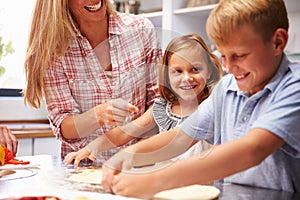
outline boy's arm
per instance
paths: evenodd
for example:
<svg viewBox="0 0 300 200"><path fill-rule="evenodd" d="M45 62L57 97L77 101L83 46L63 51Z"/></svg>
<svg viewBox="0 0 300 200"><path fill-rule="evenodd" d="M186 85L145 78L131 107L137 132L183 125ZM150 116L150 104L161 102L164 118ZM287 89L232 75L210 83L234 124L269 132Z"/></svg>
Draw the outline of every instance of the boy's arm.
<svg viewBox="0 0 300 200"><path fill-rule="evenodd" d="M174 188L176 187L193 184L205 184L212 181L223 179L223 178L242 171L257 165L261 163L262 161L285 143L281 138L266 130L257 128L249 131L247 135L239 139L219 145L214 147L206 157L202 158L195 156L189 159L179 161L170 167L156 173L157 177L160 177L163 183L161 190ZM177 173L180 171L184 171L184 173Z"/></svg>
<svg viewBox="0 0 300 200"><path fill-rule="evenodd" d="M219 180L236 173L257 165L278 148L285 143L282 139L268 131L261 129L252 129L247 135L242 138L216 146L210 152L206 157L194 156L190 158L178 161L173 164L150 173L150 172L137 175L136 173L121 173L114 178L113 185L104 185L108 188L113 188L113 192L119 195L141 197L141 198L150 197L160 191L196 184L206 184L215 180Z"/></svg>

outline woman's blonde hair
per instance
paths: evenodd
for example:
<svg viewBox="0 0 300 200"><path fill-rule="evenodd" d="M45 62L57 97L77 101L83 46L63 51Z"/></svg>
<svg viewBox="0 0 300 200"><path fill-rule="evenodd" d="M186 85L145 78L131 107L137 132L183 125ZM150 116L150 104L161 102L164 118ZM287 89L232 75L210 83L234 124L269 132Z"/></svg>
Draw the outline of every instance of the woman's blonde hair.
<svg viewBox="0 0 300 200"><path fill-rule="evenodd" d="M269 41L274 33L278 28L282 28L288 31L289 23L286 9L285 4L283 0L221 0L218 5L211 13L206 23L206 28L209 38L217 44L226 44L229 37L237 30L243 25L248 25L252 26L257 33L261 36L264 42Z"/></svg>
<svg viewBox="0 0 300 200"><path fill-rule="evenodd" d="M44 89L44 74L47 69L55 60L62 56L63 56L69 45L69 41L75 39L75 29L74 29L76 22L69 9L68 0L36 0L35 6L33 12L28 44L24 66L27 80L27 85L25 90L23 90L24 98L25 102L27 102L32 106L36 108L40 107L42 102L43 96L48 96L47 95ZM109 0L107 0L107 15L115 14L116 12Z"/></svg>
<svg viewBox="0 0 300 200"><path fill-rule="evenodd" d="M166 49L159 68L159 90L161 97L170 102L174 102L178 101L178 96L172 89L170 83L170 79L168 74L168 68L169 62L173 54L175 54L180 51L185 49L200 50L207 63L208 69L211 75L205 86L204 91L202 95L198 96L198 102L200 103L208 97L216 83L220 80L223 75L222 67L217 57L212 53L210 51L203 39L199 35L195 34L190 34L188 35L184 35L173 39L168 45Z"/></svg>

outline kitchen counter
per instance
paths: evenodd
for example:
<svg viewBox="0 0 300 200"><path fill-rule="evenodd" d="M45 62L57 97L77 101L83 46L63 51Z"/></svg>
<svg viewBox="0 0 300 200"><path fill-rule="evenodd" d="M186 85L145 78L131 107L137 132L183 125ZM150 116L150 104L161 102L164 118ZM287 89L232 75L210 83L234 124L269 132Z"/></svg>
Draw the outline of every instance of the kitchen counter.
<svg viewBox="0 0 300 200"><path fill-rule="evenodd" d="M91 189L81 185L71 183L67 181L68 173L69 169L62 164L60 160L56 159L52 156L48 155L37 155L33 156L24 156L18 158L25 161L30 160L32 168L22 169L15 169L16 173L15 174L19 173L19 176L26 175L29 177L18 178L9 180L9 176L13 176L14 174L2 177L0 180L0 199L11 198L15 197L16 198L27 196L55 196L60 198L64 200L78 200L80 196L82 199L89 200L98 200L102 199L109 200L129 200L135 198L127 198L98 191L96 192ZM81 191L83 190L89 190L87 191Z"/></svg>
<svg viewBox="0 0 300 200"><path fill-rule="evenodd" d="M0 180L0 199L12 197L31 196L41 196L50 195L59 197L66 200L78 200L79 197L86 197L86 200L91 199L120 200L125 199L123 200L133 199L105 193L101 190L97 190L84 186L73 184L65 180L68 175L68 173L71 169L64 166L60 160L48 155L38 155L36 156L30 156L20 157L20 159L26 160L30 160L33 167L28 169L33 171L32 175L28 177L10 180ZM240 185L224 184L219 183L219 184L214 185L220 189L221 193L220 200L233 200L237 199L250 200L261 200L259 199L276 200L280 199L287 200L295 200L300 198L300 194L297 194L279 191L266 189L250 187ZM37 168L35 164L39 165Z"/></svg>

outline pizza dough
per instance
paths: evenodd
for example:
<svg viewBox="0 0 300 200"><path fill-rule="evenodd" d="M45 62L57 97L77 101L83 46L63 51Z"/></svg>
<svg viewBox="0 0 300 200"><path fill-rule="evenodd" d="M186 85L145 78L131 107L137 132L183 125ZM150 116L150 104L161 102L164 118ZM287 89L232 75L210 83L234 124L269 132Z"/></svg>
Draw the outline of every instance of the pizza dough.
<svg viewBox="0 0 300 200"><path fill-rule="evenodd" d="M193 185L189 186L173 189L160 192L155 195L152 200L211 200L218 199L220 194L220 190L213 186L203 185Z"/></svg>
<svg viewBox="0 0 300 200"><path fill-rule="evenodd" d="M72 175L68 178L69 181L74 182L84 183L93 184L98 184L100 185L102 181L102 169L100 168L82 168L74 171Z"/></svg>

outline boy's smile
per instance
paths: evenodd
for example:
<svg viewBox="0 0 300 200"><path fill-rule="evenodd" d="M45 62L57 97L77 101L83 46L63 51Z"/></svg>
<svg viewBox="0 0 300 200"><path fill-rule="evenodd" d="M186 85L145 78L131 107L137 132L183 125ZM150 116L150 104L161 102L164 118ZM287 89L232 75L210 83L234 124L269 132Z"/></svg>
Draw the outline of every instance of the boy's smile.
<svg viewBox="0 0 300 200"><path fill-rule="evenodd" d="M278 69L281 58L278 56L274 42L273 36L268 42L264 42L261 36L257 33L248 25L244 25L231 34L231 36L228 40L227 44L223 45L219 45L218 48L222 55L222 62L228 73L230 73L234 76L238 86L240 90L247 92L252 95L259 91L263 89L266 84L270 81Z"/></svg>

